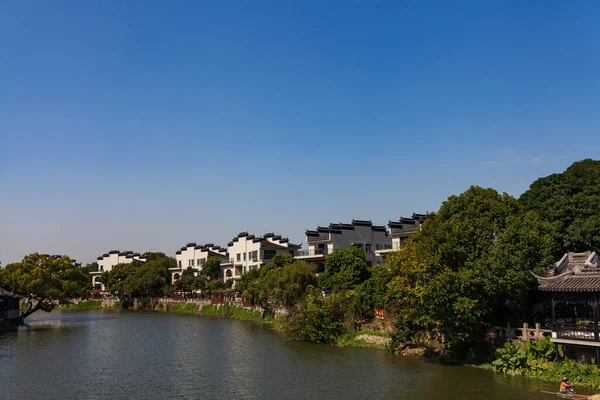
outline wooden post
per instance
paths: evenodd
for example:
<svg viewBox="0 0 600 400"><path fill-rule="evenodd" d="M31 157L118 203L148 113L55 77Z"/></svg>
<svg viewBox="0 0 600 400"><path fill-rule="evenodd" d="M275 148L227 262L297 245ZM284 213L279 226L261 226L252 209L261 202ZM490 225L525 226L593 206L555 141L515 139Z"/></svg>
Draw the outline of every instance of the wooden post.
<svg viewBox="0 0 600 400"><path fill-rule="evenodd" d="M595 342L600 340L599 334L598 323L598 312L597 308L598 304L596 299L594 299L592 304L593 312L593 318L594 338Z"/></svg>
<svg viewBox="0 0 600 400"><path fill-rule="evenodd" d="M538 340L543 339L543 336L541 332L541 325L540 323L536 323L535 326L535 339Z"/></svg>
<svg viewBox="0 0 600 400"><path fill-rule="evenodd" d="M528 323L524 323L523 325L522 334L522 340L527 341L529 340L528 331Z"/></svg>
<svg viewBox="0 0 600 400"><path fill-rule="evenodd" d="M554 295L552 295L551 300L552 318L552 331L556 332L556 319L555 306L555 302Z"/></svg>

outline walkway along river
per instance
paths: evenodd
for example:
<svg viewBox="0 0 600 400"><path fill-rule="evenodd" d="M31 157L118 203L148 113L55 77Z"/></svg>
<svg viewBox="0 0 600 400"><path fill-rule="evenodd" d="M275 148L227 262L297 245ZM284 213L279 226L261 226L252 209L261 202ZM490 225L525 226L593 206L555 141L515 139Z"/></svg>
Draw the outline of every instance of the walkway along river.
<svg viewBox="0 0 600 400"><path fill-rule="evenodd" d="M391 355L383 351L363 348L339 347L287 340L258 323L226 319L163 313L102 310L79 311L56 310L49 314L37 313L28 322L30 326L0 336L0 398L15 399L301 399L503 399L552 399L539 391L556 389L554 385L518 377L509 377L476 368L445 366L418 357L410 358Z"/></svg>

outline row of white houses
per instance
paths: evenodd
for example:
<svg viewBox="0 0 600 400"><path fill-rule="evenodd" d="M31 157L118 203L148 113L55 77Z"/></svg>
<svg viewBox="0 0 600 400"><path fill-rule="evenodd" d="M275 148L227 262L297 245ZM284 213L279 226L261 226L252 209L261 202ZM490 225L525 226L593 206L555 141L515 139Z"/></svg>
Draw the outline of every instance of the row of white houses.
<svg viewBox="0 0 600 400"><path fill-rule="evenodd" d="M191 268L199 272L209 257L217 257L221 263L221 278L225 281L230 279L234 281L240 280L243 274L252 269L258 269L270 262L278 254L288 254L297 259L317 264L321 270L324 269L326 256L337 250L345 249L352 246L360 248L364 251L366 260L369 265L377 265L382 264L387 253L399 249L407 238L418 232L426 217L424 214L414 214L409 218L402 218L398 221L389 221L388 227L375 225L370 221L353 219L351 223L330 223L327 227L319 226L314 230L305 231L307 248L302 250L301 245L291 243L288 238L271 232L260 236L243 232L239 233L224 247L210 243L206 244L188 243L175 252L175 256L177 263L176 267L170 269L173 283L179 279L184 270ZM104 286L100 281L100 275L104 272L109 271L117 264L134 262L134 260L142 262L146 261L140 254L129 251L113 250L97 258L99 270L91 273L94 289L104 290Z"/></svg>

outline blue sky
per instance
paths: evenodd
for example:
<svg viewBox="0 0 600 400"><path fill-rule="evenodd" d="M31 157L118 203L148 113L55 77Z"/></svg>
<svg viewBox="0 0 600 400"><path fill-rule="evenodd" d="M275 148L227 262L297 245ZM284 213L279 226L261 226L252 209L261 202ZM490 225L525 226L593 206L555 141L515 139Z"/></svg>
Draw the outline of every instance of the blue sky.
<svg viewBox="0 0 600 400"><path fill-rule="evenodd" d="M277 1L0 1L0 259L4 265L34 251L69 254L85 263L112 248L172 253L188 241L226 243L238 232L247 230L257 234L274 231L302 243L304 230L329 223L371 218L377 225L416 212L436 211L443 200L476 184L518 196L538 177L562 171L575 160L598 157L600 117L600 29L600 2L511 1L495 2L461 1Z"/></svg>

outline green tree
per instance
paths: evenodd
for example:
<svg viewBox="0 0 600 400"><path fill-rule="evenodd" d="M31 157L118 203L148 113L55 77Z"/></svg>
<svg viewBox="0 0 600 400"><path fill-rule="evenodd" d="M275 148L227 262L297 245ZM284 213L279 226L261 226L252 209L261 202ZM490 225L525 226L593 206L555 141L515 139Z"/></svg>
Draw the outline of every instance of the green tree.
<svg viewBox="0 0 600 400"><path fill-rule="evenodd" d="M113 267L111 271L106 272L102 275L102 279L110 292L116 295L138 297L161 297L170 293L169 280L170 275L168 269L174 265L174 259L161 253L153 253L154 257L149 257L146 263L136 261L126 264L119 264Z"/></svg>
<svg viewBox="0 0 600 400"><path fill-rule="evenodd" d="M261 276L260 270L256 269L251 269L242 275L241 279L237 282L235 288L238 292L243 294L248 288L251 283L256 280Z"/></svg>
<svg viewBox="0 0 600 400"><path fill-rule="evenodd" d="M311 265L302 261L297 261L293 263L277 269L272 270L266 275L253 280L243 294L245 298L253 304L259 305L269 312L278 307L291 307L298 302L303 299L308 289L317 286L317 281Z"/></svg>
<svg viewBox="0 0 600 400"><path fill-rule="evenodd" d="M220 260L218 257L210 256L205 262L201 270L201 274L205 276L209 280L218 280L221 271Z"/></svg>
<svg viewBox="0 0 600 400"><path fill-rule="evenodd" d="M23 320L37 310L50 311L58 304L69 304L71 299L86 296L90 286L90 279L82 270L74 265L73 260L66 256L55 258L34 253L24 257L22 261L10 264L0 271L0 285L9 289L27 298L30 307L22 315Z"/></svg>
<svg viewBox="0 0 600 400"><path fill-rule="evenodd" d="M573 163L565 172L538 179L532 183L529 189L520 196L519 202L526 211L535 211L540 215L541 219L553 225L554 237L558 244L553 257L557 260L567 251L581 252L600 248L600 161L585 159L585 160Z"/></svg>
<svg viewBox="0 0 600 400"><path fill-rule="evenodd" d="M99 270L99 266L97 262L91 262L93 263L89 263L85 266L81 268L81 270L84 274L88 275L91 272L95 272Z"/></svg>
<svg viewBox="0 0 600 400"><path fill-rule="evenodd" d="M287 321L285 328L287 333L298 339L325 343L334 341L346 331L343 323L337 320L332 316L332 312L327 301L323 299L318 291L309 291L306 297L306 301L297 303Z"/></svg>
<svg viewBox="0 0 600 400"><path fill-rule="evenodd" d="M420 231L398 255L387 258L394 275L388 285L388 297L398 311L396 342L407 341L419 341L424 333L443 342L447 348L456 350L460 353L482 338L489 325L505 320L511 311L508 307L523 307L527 291L527 269L543 265L548 259L547 249L552 247L552 242L548 235L549 226L543 223L534 215L521 215L516 199L504 194L499 194L492 189L473 187L458 196L452 196L443 203L438 213L430 215Z"/></svg>
<svg viewBox="0 0 600 400"><path fill-rule="evenodd" d="M369 268L365 260L364 252L357 247L351 246L349 248L335 251L326 257L326 263L325 272L320 275L319 280L322 287L331 288L338 290L352 289L369 278L370 274Z"/></svg>
<svg viewBox="0 0 600 400"><path fill-rule="evenodd" d="M189 267L185 270L184 270L179 280L176 282L175 289L184 293L191 294L195 289L196 285L196 271L191 267Z"/></svg>
<svg viewBox="0 0 600 400"><path fill-rule="evenodd" d="M260 276L266 276L270 271L292 264L294 261L294 257L289 254L279 254L274 256L271 262L267 264L260 268Z"/></svg>

